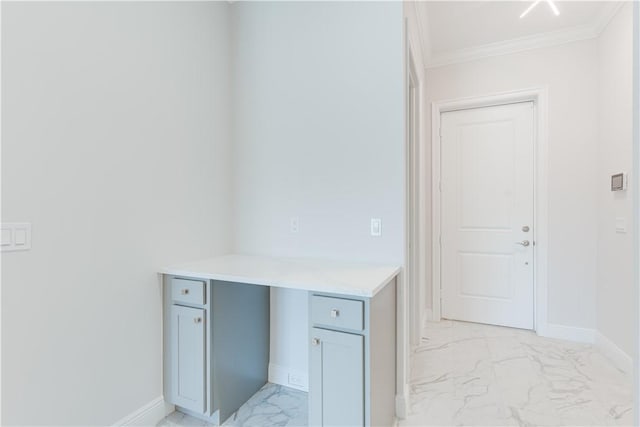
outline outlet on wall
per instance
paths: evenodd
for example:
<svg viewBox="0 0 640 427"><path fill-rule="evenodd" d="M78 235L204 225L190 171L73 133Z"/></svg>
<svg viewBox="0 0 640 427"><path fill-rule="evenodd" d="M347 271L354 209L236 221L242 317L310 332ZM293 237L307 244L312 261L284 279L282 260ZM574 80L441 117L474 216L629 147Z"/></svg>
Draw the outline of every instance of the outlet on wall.
<svg viewBox="0 0 640 427"><path fill-rule="evenodd" d="M381 236L381 219L379 218L371 218L371 236L373 236L377 237Z"/></svg>
<svg viewBox="0 0 640 427"><path fill-rule="evenodd" d="M623 234L627 232L626 219L623 217L616 217L615 222L615 229L616 233L620 233Z"/></svg>
<svg viewBox="0 0 640 427"><path fill-rule="evenodd" d="M306 383L305 379L302 375L291 373L289 373L288 378L288 383L293 386L302 387L306 387Z"/></svg>
<svg viewBox="0 0 640 427"><path fill-rule="evenodd" d="M293 233L298 233L299 229L299 222L298 217L291 217L290 222L290 232Z"/></svg>

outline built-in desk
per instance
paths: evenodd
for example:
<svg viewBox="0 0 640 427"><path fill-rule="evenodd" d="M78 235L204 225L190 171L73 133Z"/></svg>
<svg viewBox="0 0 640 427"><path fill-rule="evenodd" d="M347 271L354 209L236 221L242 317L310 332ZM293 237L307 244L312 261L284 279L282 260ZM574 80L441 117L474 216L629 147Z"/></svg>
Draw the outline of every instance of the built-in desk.
<svg viewBox="0 0 640 427"><path fill-rule="evenodd" d="M183 412L217 423L224 421L267 382L269 357L269 286L307 291L309 296L309 425L389 426L394 423L396 376L396 278L400 268L395 267L304 259L289 259L242 255L229 255L163 269L164 315L164 398Z"/></svg>

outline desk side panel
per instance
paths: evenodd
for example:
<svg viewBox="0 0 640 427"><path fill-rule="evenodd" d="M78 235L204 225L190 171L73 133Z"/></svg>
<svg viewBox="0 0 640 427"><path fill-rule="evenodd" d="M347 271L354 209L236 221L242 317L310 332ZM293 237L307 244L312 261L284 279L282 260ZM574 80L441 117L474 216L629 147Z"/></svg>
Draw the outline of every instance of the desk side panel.
<svg viewBox="0 0 640 427"><path fill-rule="evenodd" d="M369 326L370 352L369 388L370 396L370 426L392 426L395 422L396 370L396 280L394 279L389 283L375 297L370 300Z"/></svg>
<svg viewBox="0 0 640 427"><path fill-rule="evenodd" d="M175 404L170 397L173 396L172 371L171 325L171 288L170 284L171 276L163 275L162 278L163 305L163 393L165 401L172 404Z"/></svg>
<svg viewBox="0 0 640 427"><path fill-rule="evenodd" d="M264 286L217 281L212 281L212 299L213 333L212 338L213 372L212 381L214 408L220 409L220 422L222 423L265 384L268 378L270 319L270 310L269 287Z"/></svg>

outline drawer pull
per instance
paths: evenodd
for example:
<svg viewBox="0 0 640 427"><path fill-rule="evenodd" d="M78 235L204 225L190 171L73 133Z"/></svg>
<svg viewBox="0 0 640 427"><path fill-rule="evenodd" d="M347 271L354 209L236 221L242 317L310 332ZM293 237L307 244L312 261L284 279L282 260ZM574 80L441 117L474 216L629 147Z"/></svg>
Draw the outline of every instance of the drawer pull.
<svg viewBox="0 0 640 427"><path fill-rule="evenodd" d="M185 289L187 288L183 289L182 288L181 293L183 295L188 295L189 293L189 289Z"/></svg>
<svg viewBox="0 0 640 427"><path fill-rule="evenodd" d="M365 330L364 326L364 301L345 298L332 297L320 295L311 295L310 302L310 317L311 323L315 326L323 326L331 328L338 328L347 330L360 331ZM309 339L313 338L310 335Z"/></svg>
<svg viewBox="0 0 640 427"><path fill-rule="evenodd" d="M313 338L312 341L312 345L317 346L320 344L320 339L318 338Z"/></svg>
<svg viewBox="0 0 640 427"><path fill-rule="evenodd" d="M199 324L197 323L201 323L202 319L201 317L198 317L194 318L194 323Z"/></svg>

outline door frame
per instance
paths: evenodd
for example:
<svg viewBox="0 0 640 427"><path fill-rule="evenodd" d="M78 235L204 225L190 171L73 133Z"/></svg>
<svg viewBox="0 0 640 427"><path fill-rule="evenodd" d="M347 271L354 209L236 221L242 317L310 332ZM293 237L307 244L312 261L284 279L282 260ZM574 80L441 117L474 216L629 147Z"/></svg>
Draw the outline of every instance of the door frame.
<svg viewBox="0 0 640 427"><path fill-rule="evenodd" d="M420 226L420 196L422 189L420 177L421 139L422 134L421 121L422 83L415 64L413 47L409 41L407 56L406 108L405 177L406 204L405 219L406 223L405 232L405 257L406 261L404 277L407 289L408 302L407 309L409 313L409 340L410 346L414 347L419 344L423 320L424 295L420 271L422 247L422 230Z"/></svg>
<svg viewBox="0 0 640 427"><path fill-rule="evenodd" d="M433 318L436 322L441 320L441 203L441 143L440 130L442 113L461 110L510 104L530 101L534 103L534 222L533 227L534 255L534 329L538 335L546 335L547 325L548 285L547 281L548 215L548 187L547 166L548 162L547 109L548 87L536 87L528 89L497 93L480 96L438 101L432 103L432 201L432 288Z"/></svg>
<svg viewBox="0 0 640 427"><path fill-rule="evenodd" d="M634 284L636 292L635 323L634 334L636 338L634 360L634 425L639 425L640 421L640 339L638 339L640 331L640 229L635 225L640 224L640 107L640 2L634 2L633 9L633 121L633 172L632 176L633 219L634 223L633 232L635 265L634 266Z"/></svg>

